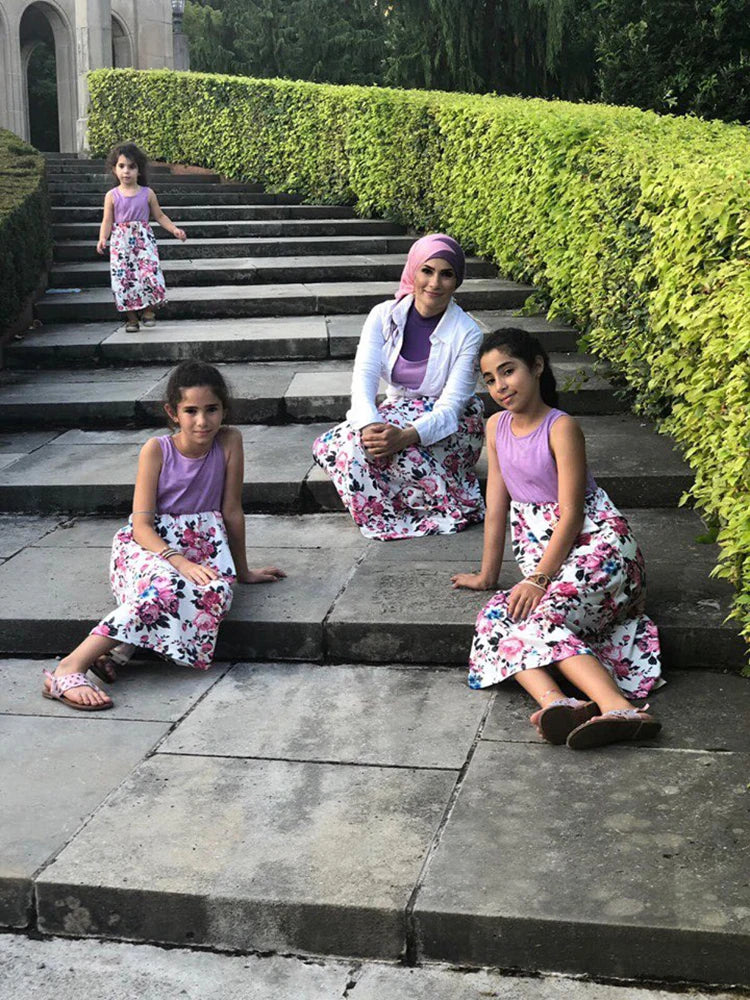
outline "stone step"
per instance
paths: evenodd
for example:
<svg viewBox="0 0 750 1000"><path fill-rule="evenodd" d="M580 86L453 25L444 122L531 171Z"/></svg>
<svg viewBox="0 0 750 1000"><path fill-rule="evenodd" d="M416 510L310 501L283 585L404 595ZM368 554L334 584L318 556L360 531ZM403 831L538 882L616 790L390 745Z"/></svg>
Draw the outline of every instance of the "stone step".
<svg viewBox="0 0 750 1000"><path fill-rule="evenodd" d="M190 226L189 239L257 237L278 237L403 235L405 227L385 220L371 219L354 218L284 219L194 223ZM71 239L75 240L88 239L97 242L99 227L92 224L73 223L52 226L55 240ZM163 239L169 234L154 222L153 228L158 239Z"/></svg>
<svg viewBox="0 0 750 1000"><path fill-rule="evenodd" d="M393 295L394 285L392 281L381 281L263 284L249 286L235 285L222 285L206 287L187 286L169 289L167 302L160 307L159 315L167 319L204 317L308 315L365 311ZM112 293L108 288L75 290L51 289L35 304L35 313L42 322L79 322L110 319L114 311ZM457 291L455 299L464 309L509 309L521 307L533 289L513 282L496 279L467 279Z"/></svg>
<svg viewBox="0 0 750 1000"><path fill-rule="evenodd" d="M392 663L466 666L476 615L488 598L488 594L451 589L450 574L476 566L481 558L483 532L480 525L458 535L406 540L391 544L365 540L346 514L310 514L294 517L249 515L246 522L249 565L277 564L288 572L288 581L277 587L239 587L219 640L218 659L309 660L348 663ZM73 646L110 609L112 600L107 569L112 536L121 522L110 518L80 518L71 525L58 513L48 518L3 517L3 553L9 553L0 569L0 584L4 597L0 613L0 655L25 656L56 655ZM696 539L704 530L699 519L691 510L627 509L627 514L646 559L648 578L647 611L659 625L666 668L740 670L745 649L735 627L725 622L732 598L730 585L709 577L717 555L715 546L697 544ZM510 588L521 576L507 545L499 585ZM33 589L17 585L24 580L35 581Z"/></svg>
<svg viewBox="0 0 750 1000"><path fill-rule="evenodd" d="M277 318L215 319L208 325L202 320L160 320L154 328L127 335L121 320L114 318L109 322L45 326L27 333L21 342L13 342L6 348L5 359L11 368L65 367L102 364L175 363L191 356L212 362L344 358L354 357L365 316L360 314ZM540 317L517 317L512 310L496 311L472 310L472 314L484 331L520 326L540 337L548 352L575 352L578 335L574 329Z"/></svg>
<svg viewBox="0 0 750 1000"><path fill-rule="evenodd" d="M127 965L129 990L96 989L98 998L137 994L147 967L162 996L328 997L359 994L364 999L506 997L513 1000L611 997L667 1000L670 993L622 985L624 979L735 984L748 982L742 831L748 748L741 718L748 716L750 687L740 679L697 671L673 672L664 694L654 697L665 726L659 742L577 755L539 743L528 724L528 701L510 684L490 693L469 691L459 670L344 665L221 663L206 674L144 661L125 669L112 689L116 708L93 718L40 698L40 661L6 660L0 663L5 825L0 833L0 922L32 933L3 936L11 944L40 937L65 955L35 954L34 990L13 991L24 962L5 949L11 999L85 996L93 974L110 987ZM296 962L311 976L302 983L278 967L267 977L252 954L349 954L349 974L332 983L326 961ZM618 987L532 975L549 969L618 980ZM528 979L492 978L468 965L523 969ZM607 875L607 886L580 896L580 885L591 880L592 858ZM211 951L239 953L243 984ZM438 981L435 958L463 968L449 985ZM125 957L126 946L101 943L101 938L140 941L139 956ZM204 949L197 952L143 949L148 941ZM362 956L379 958L377 978L368 977ZM174 957L180 972L170 976L158 955ZM397 968L405 953L422 968ZM46 809L29 809L30 787ZM48 763L65 761L65 781ZM61 937L93 938L89 948ZM652 859L648 881L643 876L644 856ZM201 973L203 959L217 966Z"/></svg>
<svg viewBox="0 0 750 1000"><path fill-rule="evenodd" d="M209 204L197 206L179 206L169 203L161 206L173 221L187 224L193 222L275 220L298 219L340 219L356 218L353 208L346 206L337 206L302 204L245 204L233 206ZM57 234L57 227L94 223L97 229L101 222L102 210L101 205L97 207L52 207L52 220ZM84 226L82 230L90 231L92 226Z"/></svg>
<svg viewBox="0 0 750 1000"><path fill-rule="evenodd" d="M183 243L172 238L157 240L161 261L236 257L315 256L324 255L400 254L402 262L414 240L413 236L313 236L304 236L265 238L259 237L190 239ZM102 257L96 252L96 239L84 240L70 240L57 243L54 248L54 259L59 262L102 262Z"/></svg>
<svg viewBox="0 0 750 1000"><path fill-rule="evenodd" d="M78 185L84 184L95 185L105 184L107 188L113 187L116 182L108 169L104 167L100 169L92 169L68 171L52 169L47 171L48 183L56 190L62 190L69 182ZM162 168L154 171L149 175L150 182L153 178L158 185L163 181L170 183L179 183L188 187L212 185L221 183L219 175L212 173L201 173L177 172Z"/></svg>
<svg viewBox="0 0 750 1000"><path fill-rule="evenodd" d="M66 153L60 153L44 152L43 155L46 161L48 173L104 172L108 170L105 159L100 158L80 157ZM154 172L171 171L172 165L163 162L149 161L149 171Z"/></svg>
<svg viewBox="0 0 750 1000"><path fill-rule="evenodd" d="M198 191L194 189L168 193L170 206L185 207L207 205L240 205L301 204L300 196L281 193L273 194L254 189L251 184L247 190L224 193L217 191L215 186ZM50 195L51 205L56 208L69 206L75 208L95 208L101 216L104 195L98 192L93 193L57 192ZM156 194L161 197L162 186L160 182Z"/></svg>
<svg viewBox="0 0 750 1000"><path fill-rule="evenodd" d="M94 431L70 430L56 436L54 432L3 432L3 452L10 458L0 473L0 511L27 513L79 512L125 514L130 508L138 451L150 432L143 429ZM667 438L656 436L649 427L630 415L581 416L590 465L598 482L619 506L658 508L675 507L693 479ZM243 496L247 509L259 511L341 510L340 501L329 479L312 460L311 443L331 425L325 424L245 425L240 428L245 442L246 464ZM477 470L483 482L487 464L483 455Z"/></svg>
<svg viewBox="0 0 750 1000"><path fill-rule="evenodd" d="M162 401L170 368L129 367L0 373L0 428L31 427L99 428L131 425L162 426L164 422ZM324 421L343 421L350 404L352 361L346 360L227 364L221 369L232 388L232 421L237 424ZM561 388L560 407L574 414L604 414L622 412L627 408L622 399L614 395L607 381L596 373L594 359L578 356L552 355L552 365ZM476 388L490 414L495 409L480 379Z"/></svg>
<svg viewBox="0 0 750 1000"><path fill-rule="evenodd" d="M259 185L236 182L212 182L197 178L189 180L177 175L160 176L155 188L161 201L166 194L173 193L199 192L216 193L243 193L260 192L264 189ZM98 195L102 200L107 191L111 190L113 186L111 178L102 177L97 180L83 181L76 177L71 180L59 181L53 180L47 184L51 195L81 194Z"/></svg>
<svg viewBox="0 0 750 1000"><path fill-rule="evenodd" d="M229 257L174 260L167 259L161 263L167 287L223 285L228 284L279 284L299 282L391 281L397 287L404 265L404 255L400 253L387 254L345 254L318 256ZM110 287L110 263L99 259L98 263L70 263L54 265L49 274L49 287L71 288ZM492 278L497 276L497 271L491 263L478 258L468 258L466 273L468 278Z"/></svg>

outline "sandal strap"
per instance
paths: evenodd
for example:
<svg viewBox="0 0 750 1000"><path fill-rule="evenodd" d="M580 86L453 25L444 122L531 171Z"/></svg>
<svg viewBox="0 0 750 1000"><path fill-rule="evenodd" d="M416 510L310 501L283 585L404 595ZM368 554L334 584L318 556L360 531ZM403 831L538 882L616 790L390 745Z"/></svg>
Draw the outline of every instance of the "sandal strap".
<svg viewBox="0 0 750 1000"><path fill-rule="evenodd" d="M558 706L564 706L572 708L577 708L583 706L588 703L576 698L566 697L564 698L555 700L548 705L544 706L545 711L550 708Z"/></svg>
<svg viewBox="0 0 750 1000"><path fill-rule="evenodd" d="M611 710L598 716L600 718L620 718L630 720L641 719L648 711L651 705L647 704L640 708L631 708L627 709Z"/></svg>
<svg viewBox="0 0 750 1000"><path fill-rule="evenodd" d="M53 697L61 699L65 692L74 688L81 687L87 687L97 692L102 690L83 673L77 672L60 676L56 676L46 669L42 673L51 680L49 692Z"/></svg>

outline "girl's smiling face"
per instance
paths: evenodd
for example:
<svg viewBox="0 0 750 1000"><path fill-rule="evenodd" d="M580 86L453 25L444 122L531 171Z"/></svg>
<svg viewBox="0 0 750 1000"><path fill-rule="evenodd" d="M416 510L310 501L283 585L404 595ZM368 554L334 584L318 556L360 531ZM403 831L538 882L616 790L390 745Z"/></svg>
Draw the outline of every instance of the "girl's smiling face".
<svg viewBox="0 0 750 1000"><path fill-rule="evenodd" d="M540 378L545 365L541 357L536 358L532 370L521 360L498 349L491 349L480 358L480 369L491 398L503 408L516 412L521 412L541 402Z"/></svg>
<svg viewBox="0 0 750 1000"><path fill-rule="evenodd" d="M414 303L420 315L426 318L437 315L446 309L456 288L457 279L454 269L446 260L439 258L433 258L421 264L414 278Z"/></svg>
<svg viewBox="0 0 750 1000"><path fill-rule="evenodd" d="M126 187L135 186L138 182L138 166L134 161L121 154L115 164L113 171L116 178L122 186Z"/></svg>
<svg viewBox="0 0 750 1000"><path fill-rule="evenodd" d="M224 415L224 406L211 388L206 386L195 386L188 388L183 388L176 412L167 405L165 409L171 420L178 426L183 442L193 450L206 450L221 427Z"/></svg>

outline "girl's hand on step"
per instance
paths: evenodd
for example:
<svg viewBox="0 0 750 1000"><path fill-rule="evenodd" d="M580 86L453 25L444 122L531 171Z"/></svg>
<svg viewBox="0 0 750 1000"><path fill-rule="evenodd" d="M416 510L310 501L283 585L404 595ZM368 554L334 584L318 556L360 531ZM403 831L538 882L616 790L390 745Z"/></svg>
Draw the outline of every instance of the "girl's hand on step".
<svg viewBox="0 0 750 1000"><path fill-rule="evenodd" d="M514 621L524 620L533 612L544 596L545 592L538 587L526 581L522 581L511 589L508 601L508 613Z"/></svg>
<svg viewBox="0 0 750 1000"><path fill-rule="evenodd" d="M214 580L219 578L219 573L211 567L193 562L184 557L180 556L171 560L171 563L178 572L192 582L200 586L205 586L209 584Z"/></svg>
<svg viewBox="0 0 750 1000"><path fill-rule="evenodd" d="M251 569L246 572L239 572L237 578L239 582L245 584L268 583L277 582L288 575L282 570L274 566L270 566L256 569Z"/></svg>
<svg viewBox="0 0 750 1000"><path fill-rule="evenodd" d="M458 573L451 576L451 581L453 589L463 588L482 591L496 589L496 581L491 581L487 579L480 573Z"/></svg>

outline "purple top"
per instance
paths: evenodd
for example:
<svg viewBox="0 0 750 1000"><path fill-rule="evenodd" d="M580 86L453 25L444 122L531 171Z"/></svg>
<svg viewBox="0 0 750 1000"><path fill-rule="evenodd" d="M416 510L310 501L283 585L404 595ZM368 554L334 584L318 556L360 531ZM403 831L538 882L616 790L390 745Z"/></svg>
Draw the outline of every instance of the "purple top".
<svg viewBox="0 0 750 1000"><path fill-rule="evenodd" d="M556 503L558 499L558 477L556 464L549 445L549 432L552 424L565 413L553 407L538 427L527 435L517 437L511 432L512 413L506 410L501 413L498 421L496 437L496 447L499 465L506 486L512 501L538 503ZM591 493L598 487L587 468L586 493Z"/></svg>
<svg viewBox="0 0 750 1000"><path fill-rule="evenodd" d="M418 389L424 379L431 348L431 337L443 317L444 312L432 317L422 317L412 302L407 315L401 351L392 370L391 378L394 383L413 390Z"/></svg>
<svg viewBox="0 0 750 1000"><path fill-rule="evenodd" d="M199 458L189 458L179 452L171 435L157 437L162 451L162 463L157 486L156 508L158 513L189 514L211 511L221 511L226 463L223 449L215 438L207 454Z"/></svg>
<svg viewBox="0 0 750 1000"><path fill-rule="evenodd" d="M150 211L148 203L149 187L141 187L137 194L131 197L124 196L117 188L112 189L114 208L114 223L126 223L135 221L148 222L150 217Z"/></svg>

